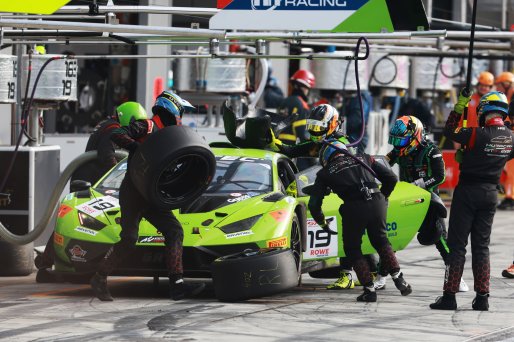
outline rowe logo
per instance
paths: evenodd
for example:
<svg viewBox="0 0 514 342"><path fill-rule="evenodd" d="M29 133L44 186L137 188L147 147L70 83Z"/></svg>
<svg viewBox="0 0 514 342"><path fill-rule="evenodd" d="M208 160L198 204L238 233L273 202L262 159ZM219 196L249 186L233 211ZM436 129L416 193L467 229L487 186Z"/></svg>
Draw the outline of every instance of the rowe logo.
<svg viewBox="0 0 514 342"><path fill-rule="evenodd" d="M264 10L287 9L298 9L303 8L307 9L319 7L332 7L347 8L347 1L343 0L251 0L251 6L253 10Z"/></svg>

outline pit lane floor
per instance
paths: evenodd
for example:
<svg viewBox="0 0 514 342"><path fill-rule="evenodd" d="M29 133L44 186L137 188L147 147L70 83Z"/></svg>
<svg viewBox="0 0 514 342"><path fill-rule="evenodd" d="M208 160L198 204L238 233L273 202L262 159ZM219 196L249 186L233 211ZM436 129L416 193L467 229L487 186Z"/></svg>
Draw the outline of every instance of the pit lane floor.
<svg viewBox="0 0 514 342"><path fill-rule="evenodd" d="M514 246L513 211L496 213L491 245L492 270L490 312L476 312L471 309L474 291L458 294L458 311L433 311L427 307L442 291L444 267L434 246L422 247L414 240L407 249L398 253L405 277L413 286L413 294L402 298L390 278L385 290L380 291L377 303L356 303L355 298L362 292L361 288L339 291L326 291L324 285L331 281L304 277L302 286L274 296L237 303L222 303L215 299L211 285L199 299L174 302L167 299L166 279L161 278L161 284L155 289L151 278L111 278L110 286L115 302L101 302L93 298L88 285L63 283L59 284L35 284L35 275L24 277L0 278L0 339L10 341L159 341L163 340L184 341L381 341L514 341L514 279L503 279L500 272L512 261ZM472 276L469 254L464 276L472 289Z"/></svg>

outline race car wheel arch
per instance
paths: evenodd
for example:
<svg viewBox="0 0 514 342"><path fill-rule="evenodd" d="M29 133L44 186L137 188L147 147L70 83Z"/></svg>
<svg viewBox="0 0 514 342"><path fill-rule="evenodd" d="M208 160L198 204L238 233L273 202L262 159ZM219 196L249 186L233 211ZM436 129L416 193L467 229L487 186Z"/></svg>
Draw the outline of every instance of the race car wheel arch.
<svg viewBox="0 0 514 342"><path fill-rule="evenodd" d="M181 126L172 126L164 128L149 136L147 140L139 146L131 160L129 170L131 179L142 196L149 202L160 209L167 210L177 209L203 193L210 183L214 175L216 162L214 155L205 141L189 127Z"/></svg>
<svg viewBox="0 0 514 342"><path fill-rule="evenodd" d="M306 224L307 218L307 211L306 206L304 203L300 203L295 209L295 213L298 218L300 224L301 230L301 240L302 252L306 252L307 242L307 222Z"/></svg>
<svg viewBox="0 0 514 342"><path fill-rule="evenodd" d="M231 302L266 296L278 293L298 285L299 274L293 253L291 249L272 249L263 251L247 250L242 252L218 258L211 265L211 269L216 297L221 301L226 301Z"/></svg>

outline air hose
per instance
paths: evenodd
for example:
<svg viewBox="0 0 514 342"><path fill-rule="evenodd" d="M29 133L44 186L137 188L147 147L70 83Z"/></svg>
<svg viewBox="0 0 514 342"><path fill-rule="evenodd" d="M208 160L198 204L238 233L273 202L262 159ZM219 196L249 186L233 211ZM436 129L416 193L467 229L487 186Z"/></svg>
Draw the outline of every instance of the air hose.
<svg viewBox="0 0 514 342"><path fill-rule="evenodd" d="M25 235L17 235L10 232L0 221L0 237L7 242L18 245L22 245L27 244L37 239L44 231L51 221L57 210L57 205L60 200L60 196L74 171L83 165L96 159L97 157L97 151L91 151L81 154L76 158L65 168L56 184L49 200L47 208L43 216L40 221L34 229ZM127 156L127 152L123 151L117 150L115 154L116 159L120 160Z"/></svg>
<svg viewBox="0 0 514 342"><path fill-rule="evenodd" d="M373 79L379 84L383 86L389 85L390 84L396 79L398 72L398 67L395 61L388 55L384 55L376 61L376 62L373 66L371 71L368 86L369 88ZM375 74L377 66L383 61L387 61L391 62L394 68L394 72L392 77L391 80L387 81L382 81L377 78Z"/></svg>

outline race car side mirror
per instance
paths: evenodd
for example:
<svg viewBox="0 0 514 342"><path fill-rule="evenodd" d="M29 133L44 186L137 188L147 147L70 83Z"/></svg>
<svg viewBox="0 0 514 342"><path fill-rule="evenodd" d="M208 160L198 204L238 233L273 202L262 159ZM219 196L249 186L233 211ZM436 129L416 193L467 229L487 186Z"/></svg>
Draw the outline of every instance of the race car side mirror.
<svg viewBox="0 0 514 342"><path fill-rule="evenodd" d="M75 180L71 182L70 186L70 190L71 192L75 192L80 191L87 190L91 187L91 183L87 181L81 180Z"/></svg>

